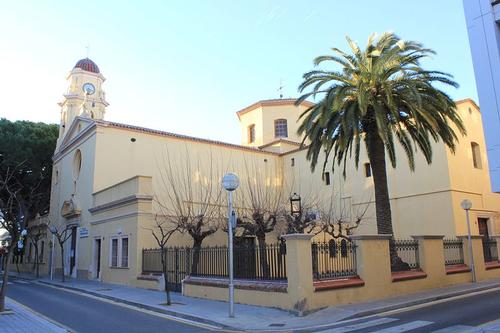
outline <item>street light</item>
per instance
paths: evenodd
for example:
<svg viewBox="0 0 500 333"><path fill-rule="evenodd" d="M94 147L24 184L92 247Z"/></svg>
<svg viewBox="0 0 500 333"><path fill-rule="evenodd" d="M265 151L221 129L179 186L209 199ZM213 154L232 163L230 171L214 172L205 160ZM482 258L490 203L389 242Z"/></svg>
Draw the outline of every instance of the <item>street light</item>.
<svg viewBox="0 0 500 333"><path fill-rule="evenodd" d="M301 196L296 193L294 193L290 198L290 210L292 215L297 215L301 214Z"/></svg>
<svg viewBox="0 0 500 333"><path fill-rule="evenodd" d="M465 210L466 214L467 229L468 235L467 234L468 240L468 249L471 267L472 277L472 282L476 282L476 274L474 261L472 247L471 238L470 223L469 212L472 207L472 202L468 199L464 199L461 203L461 208Z"/></svg>
<svg viewBox="0 0 500 333"><path fill-rule="evenodd" d="M228 190L228 218L229 256L229 305L230 303L229 312L229 317L234 317L234 284L233 277L234 279L233 268L233 229L236 224L236 218L235 214L233 210L233 205L232 192L238 188L239 184L238 176L232 173L228 173L222 177L222 185L227 192Z"/></svg>

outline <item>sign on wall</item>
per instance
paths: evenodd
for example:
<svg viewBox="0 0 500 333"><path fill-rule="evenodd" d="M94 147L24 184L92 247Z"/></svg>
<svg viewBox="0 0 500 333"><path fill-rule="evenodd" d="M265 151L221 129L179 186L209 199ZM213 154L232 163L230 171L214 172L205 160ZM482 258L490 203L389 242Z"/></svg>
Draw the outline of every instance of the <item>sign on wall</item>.
<svg viewBox="0 0 500 333"><path fill-rule="evenodd" d="M81 227L80 229L79 227L79 236L80 238L84 238L89 236L89 232L88 228Z"/></svg>

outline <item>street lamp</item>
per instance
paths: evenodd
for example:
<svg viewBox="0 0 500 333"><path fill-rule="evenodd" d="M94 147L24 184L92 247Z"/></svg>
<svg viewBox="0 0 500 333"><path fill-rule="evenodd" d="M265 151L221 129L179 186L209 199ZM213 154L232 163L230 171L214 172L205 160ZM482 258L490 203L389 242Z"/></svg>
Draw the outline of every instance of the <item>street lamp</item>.
<svg viewBox="0 0 500 333"><path fill-rule="evenodd" d="M290 210L292 215L300 215L301 213L301 196L296 193L294 193L290 198Z"/></svg>
<svg viewBox="0 0 500 333"><path fill-rule="evenodd" d="M235 213L233 210L233 205L232 192L238 188L239 184L239 180L237 176L233 173L228 173L222 177L222 185L227 192L228 190L228 233L229 241L228 239L229 247L229 290L229 317L234 317L234 284L233 277L234 279L233 268L233 229L236 224L236 218Z"/></svg>
<svg viewBox="0 0 500 333"><path fill-rule="evenodd" d="M472 277L472 282L476 282L476 274L474 261L472 247L471 238L470 223L469 212L472 207L472 202L468 199L464 199L461 203L461 208L465 210L466 214L467 229L468 235L467 234L468 240L468 249L471 267Z"/></svg>

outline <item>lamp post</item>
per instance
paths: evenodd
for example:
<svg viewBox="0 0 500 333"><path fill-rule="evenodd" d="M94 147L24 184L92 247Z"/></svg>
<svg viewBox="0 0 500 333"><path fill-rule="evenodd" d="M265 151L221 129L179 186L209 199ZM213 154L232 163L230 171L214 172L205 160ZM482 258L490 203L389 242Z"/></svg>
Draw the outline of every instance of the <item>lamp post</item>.
<svg viewBox="0 0 500 333"><path fill-rule="evenodd" d="M466 214L467 229L468 245L468 249L471 267L472 277L472 282L476 282L476 274L474 261L472 248L471 237L470 223L469 212L472 207L472 202L468 199L466 199L461 202L461 208L465 210Z"/></svg>
<svg viewBox="0 0 500 333"><path fill-rule="evenodd" d="M232 192L238 188L239 184L238 176L232 173L228 173L222 177L222 185L227 192L228 190L228 235L229 261L228 265L229 269L229 317L234 318L234 280L233 267L233 229L236 223L236 218L235 214L233 210L233 205Z"/></svg>
<svg viewBox="0 0 500 333"><path fill-rule="evenodd" d="M301 196L296 193L294 193L290 198L290 210L292 215L295 216L300 215L301 213Z"/></svg>

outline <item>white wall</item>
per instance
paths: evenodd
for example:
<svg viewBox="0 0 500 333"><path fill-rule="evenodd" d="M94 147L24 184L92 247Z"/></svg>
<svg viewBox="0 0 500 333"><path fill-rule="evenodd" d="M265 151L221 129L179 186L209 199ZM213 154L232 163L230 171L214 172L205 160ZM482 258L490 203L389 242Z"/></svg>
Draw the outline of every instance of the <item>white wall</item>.
<svg viewBox="0 0 500 333"><path fill-rule="evenodd" d="M496 192L500 192L500 75L500 3L492 7L491 0L463 0L464 6L476 80L484 127L491 175L492 190Z"/></svg>

